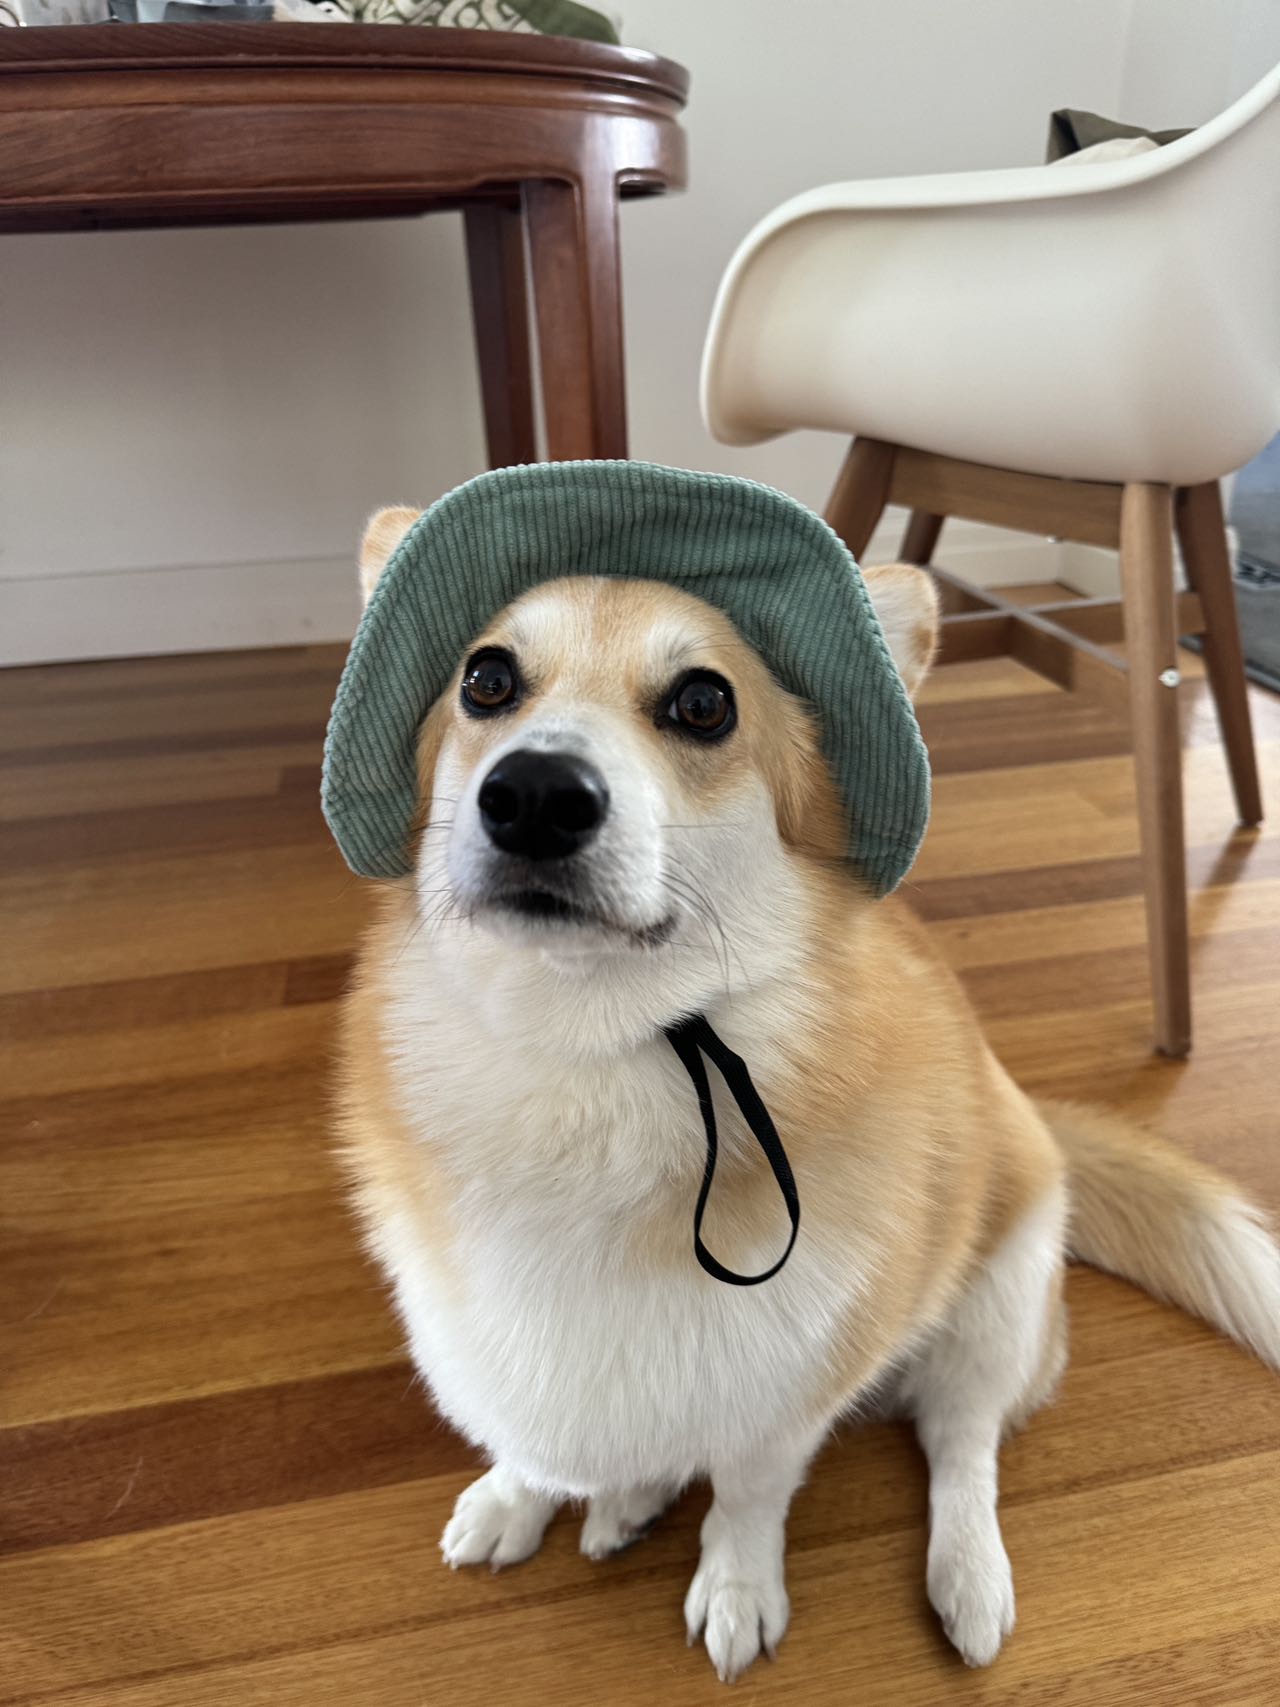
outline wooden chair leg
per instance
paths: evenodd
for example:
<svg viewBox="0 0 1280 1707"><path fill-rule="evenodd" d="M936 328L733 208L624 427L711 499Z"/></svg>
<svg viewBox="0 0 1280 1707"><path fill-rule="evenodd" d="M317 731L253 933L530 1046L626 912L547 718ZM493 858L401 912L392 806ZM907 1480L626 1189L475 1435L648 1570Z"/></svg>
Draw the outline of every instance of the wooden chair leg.
<svg viewBox="0 0 1280 1707"><path fill-rule="evenodd" d="M494 468L537 460L537 452L522 219L519 206L494 201L467 205L464 214L471 301L486 430L489 465Z"/></svg>
<svg viewBox="0 0 1280 1707"><path fill-rule="evenodd" d="M548 456L553 459L626 458L627 450L617 197L612 169L601 168L578 182L538 181L525 183L522 193L529 239Z"/></svg>
<svg viewBox="0 0 1280 1707"><path fill-rule="evenodd" d="M1189 581L1200 599L1205 626L1203 641L1206 671L1216 705L1240 822L1249 827L1262 822L1263 810L1229 553L1219 485L1213 482L1179 490L1176 502L1177 529Z"/></svg>
<svg viewBox="0 0 1280 1707"><path fill-rule="evenodd" d="M922 510L912 510L904 533L900 554L902 561L924 567L931 563L943 525L945 517Z"/></svg>
<svg viewBox="0 0 1280 1707"><path fill-rule="evenodd" d="M1157 1048L1165 1055L1181 1057L1189 1051L1191 1036L1188 933L1172 546L1172 492L1167 486L1135 482L1125 487L1121 504L1120 551L1134 750Z"/></svg>
<svg viewBox="0 0 1280 1707"><path fill-rule="evenodd" d="M839 473L825 512L825 520L844 541L855 559L861 558L882 515L887 502L896 446L879 441L859 437L854 440Z"/></svg>

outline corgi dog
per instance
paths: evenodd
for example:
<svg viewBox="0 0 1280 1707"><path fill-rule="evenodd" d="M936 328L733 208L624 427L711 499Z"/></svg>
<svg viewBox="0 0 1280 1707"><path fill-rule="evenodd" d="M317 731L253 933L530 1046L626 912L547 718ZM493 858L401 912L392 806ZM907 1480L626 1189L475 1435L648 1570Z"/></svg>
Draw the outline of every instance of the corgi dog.
<svg viewBox="0 0 1280 1707"><path fill-rule="evenodd" d="M927 1592L949 1638L969 1665L989 1664L1014 1625L1014 1588L996 1511L1000 1439L1050 1398L1067 1358L1062 1279L1069 1254L1117 1273L1205 1318L1280 1368L1280 1255L1257 1210L1211 1170L1099 1113L1030 1102L992 1055L965 994L900 900L871 898L844 859L845 827L810 709L789 695L722 612L663 581L576 577L536 585L492 619L422 723L417 748L419 800L411 875L384 882L344 1012L340 1101L342 1146L367 1240L389 1278L412 1356L440 1410L490 1464L459 1499L440 1543L448 1565L508 1566L531 1557L561 1502L584 1501L581 1551L597 1559L635 1540L693 1478L712 1486L684 1618L726 1681L779 1644L789 1620L783 1542L788 1505L816 1450L840 1418L871 1402L914 1419L931 1475ZM700 1105L663 1029L702 1014L749 1068L789 1155L804 1215L791 1259L762 1285L724 1286L694 1261L690 1223L705 1164ZM706 1209L706 1244L741 1274L763 1270L787 1243L786 1213L739 1108L715 1086L721 1164ZM938 625L930 577L895 565L865 577L892 657L912 693L928 669ZM390 509L372 519L361 551L365 597L418 512Z"/></svg>

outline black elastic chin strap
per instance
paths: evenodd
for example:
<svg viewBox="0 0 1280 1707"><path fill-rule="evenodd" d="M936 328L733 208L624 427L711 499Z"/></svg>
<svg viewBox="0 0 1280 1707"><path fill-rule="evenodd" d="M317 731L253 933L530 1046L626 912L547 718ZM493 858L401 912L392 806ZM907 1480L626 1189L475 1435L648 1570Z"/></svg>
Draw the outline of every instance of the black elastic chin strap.
<svg viewBox="0 0 1280 1707"><path fill-rule="evenodd" d="M792 1169L769 1112L755 1089L745 1062L726 1046L703 1015L695 1015L666 1028L665 1035L694 1083L706 1135L706 1160L694 1216L694 1251L701 1266L716 1279L733 1285L752 1286L768 1280L785 1265L794 1247L799 1229L800 1203ZM769 1164L784 1201L792 1229L784 1252L771 1267L755 1275L741 1275L727 1268L710 1253L702 1239L702 1225L716 1169L718 1146L716 1121L709 1082L703 1058L704 1053L717 1068Z"/></svg>

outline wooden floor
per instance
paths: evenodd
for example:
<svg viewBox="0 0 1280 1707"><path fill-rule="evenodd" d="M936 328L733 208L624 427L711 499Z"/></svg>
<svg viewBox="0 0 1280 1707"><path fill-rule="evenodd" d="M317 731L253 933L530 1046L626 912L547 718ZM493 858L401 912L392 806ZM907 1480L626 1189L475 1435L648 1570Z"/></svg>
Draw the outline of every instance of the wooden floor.
<svg viewBox="0 0 1280 1707"><path fill-rule="evenodd" d="M99 1707L416 1707L501 1702L695 1705L725 1700L702 1651L686 1652L679 1618L705 1495L694 1489L643 1545L603 1566L579 1558L571 1516L558 1519L538 1560L497 1578L444 1570L436 1539L474 1458L437 1420L410 1376L378 1279L359 1254L326 1150L326 1081L334 1010L365 901L329 844L316 806L321 734L340 660L335 648L19 670L0 676L0 1031L4 1041L0 1210L2 1217L0 1701ZM1020 1627L992 1672L968 1674L941 1639L923 1598L926 1485L910 1435L897 1425L849 1430L823 1452L790 1524L793 1625L778 1662L748 1673L734 1699L904 1707L944 1702L1231 1707L1280 1701L1280 1381L1201 1327L1100 1275L1072 1275L1073 1360L1059 1401L1005 1452L1003 1514L1019 1595ZM1031 1090L1108 1100L1232 1170L1280 1209L1280 834L1236 836L1212 719L1194 682L1186 693L1197 1049L1183 1066L1151 1059L1134 805L1123 735L1106 719L1003 661L945 671L928 691L924 717L937 771L935 820L909 892L968 985L1001 1055ZM1280 810L1280 703L1256 697L1270 802Z"/></svg>

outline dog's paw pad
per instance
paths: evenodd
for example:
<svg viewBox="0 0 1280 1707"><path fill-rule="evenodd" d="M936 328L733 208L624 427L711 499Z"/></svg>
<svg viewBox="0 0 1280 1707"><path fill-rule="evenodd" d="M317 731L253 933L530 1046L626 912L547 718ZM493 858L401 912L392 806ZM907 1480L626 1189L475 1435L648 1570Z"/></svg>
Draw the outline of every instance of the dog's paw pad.
<svg viewBox="0 0 1280 1707"><path fill-rule="evenodd" d="M772 1658L788 1624L789 1603L781 1570L764 1572L756 1580L734 1580L716 1558L704 1555L685 1602L686 1626L690 1645L703 1633L708 1654L721 1682L733 1682L763 1651Z"/></svg>
<svg viewBox="0 0 1280 1707"><path fill-rule="evenodd" d="M445 1561L454 1568L488 1563L494 1570L523 1561L538 1550L555 1504L525 1490L497 1471L491 1471L469 1486L459 1498L440 1543Z"/></svg>
<svg viewBox="0 0 1280 1707"><path fill-rule="evenodd" d="M936 1537L930 1548L928 1574L928 1596L941 1620L948 1637L968 1666L983 1667L993 1662L1015 1623L1015 1599L1010 1563L997 1530L976 1546L974 1536L967 1537L965 1545L939 1546Z"/></svg>
<svg viewBox="0 0 1280 1707"><path fill-rule="evenodd" d="M580 1551L588 1557L598 1561L626 1548L643 1537L672 1502L676 1489L669 1487L642 1486L619 1494L600 1495L590 1500L581 1533Z"/></svg>

